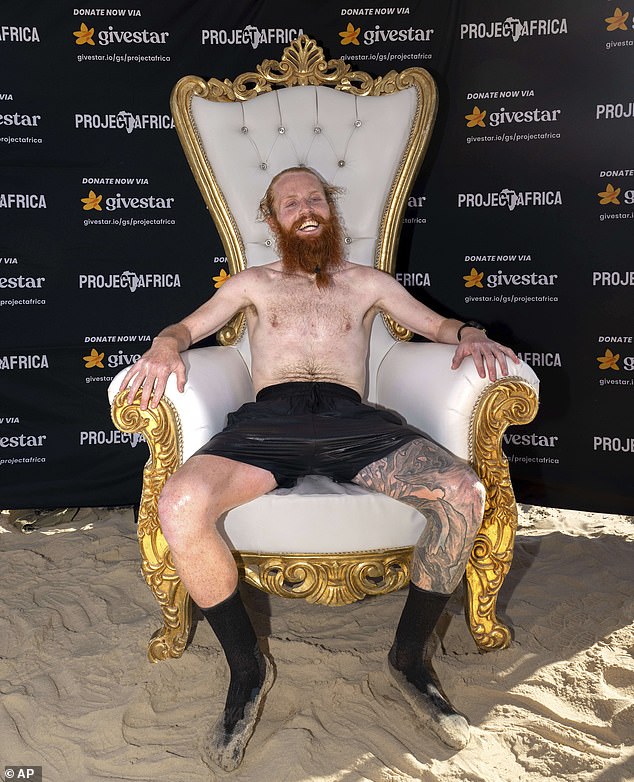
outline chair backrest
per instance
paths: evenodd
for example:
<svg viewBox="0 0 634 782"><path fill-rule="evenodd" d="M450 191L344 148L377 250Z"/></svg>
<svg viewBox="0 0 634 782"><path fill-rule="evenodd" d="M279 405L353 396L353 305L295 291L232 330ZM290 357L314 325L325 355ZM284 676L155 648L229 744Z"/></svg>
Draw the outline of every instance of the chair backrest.
<svg viewBox="0 0 634 782"><path fill-rule="evenodd" d="M257 219L259 202L276 172L301 164L316 169L327 181L345 189L338 202L343 221L349 260L393 273L400 227L407 197L427 147L436 111L437 98L435 84L426 70L413 68L374 79L364 72L354 72L341 60L325 60L321 47L304 35L285 48L281 61L264 61L255 72L243 74L232 82L189 76L180 80L172 92L172 114L189 163L223 241L231 275L249 266L276 261L275 243L266 223ZM251 365L242 318L234 320L219 334L222 344L236 344ZM372 339L369 375L392 343L374 335ZM407 338L408 333L388 318L383 319L393 338ZM367 396L373 397L372 381Z"/></svg>

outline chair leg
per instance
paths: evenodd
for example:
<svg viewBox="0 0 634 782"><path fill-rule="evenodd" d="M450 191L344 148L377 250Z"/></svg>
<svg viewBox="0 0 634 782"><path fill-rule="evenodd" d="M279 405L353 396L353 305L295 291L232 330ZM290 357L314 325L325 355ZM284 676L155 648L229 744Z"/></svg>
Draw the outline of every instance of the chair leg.
<svg viewBox="0 0 634 782"><path fill-rule="evenodd" d="M509 473L508 462L502 450L502 436L508 425L525 424L533 420L537 411L537 397L535 391L525 382L509 378L505 378L490 385L481 398L473 417L471 435L473 464L485 488L487 496L483 521L466 568L467 594L466 613L471 632L476 643L482 651L507 648L511 640L510 630L496 619L497 597L512 562L518 513Z"/></svg>
<svg viewBox="0 0 634 782"><path fill-rule="evenodd" d="M150 451L150 458L144 470L142 494L137 519L138 524L137 531L142 561L142 573L160 606L163 614L163 627L154 634L149 644L148 657L151 662L181 656L187 644L192 624L192 601L176 573L167 543L162 533L158 516L158 498L167 479L181 464L180 425L177 412L167 398L163 398L157 408L140 409L140 389L131 405L127 401L127 390L117 394L112 407L112 419L119 430L126 432L140 432L144 434Z"/></svg>
<svg viewBox="0 0 634 782"><path fill-rule="evenodd" d="M176 572L168 545L160 527L158 515L158 497L166 479L165 471L155 469L149 462L145 468L137 531L142 561L142 573L161 608L163 619L163 626L153 634L148 647L148 657L151 662L180 657L186 647L192 624L192 601Z"/></svg>
<svg viewBox="0 0 634 782"><path fill-rule="evenodd" d="M142 502L139 517L138 535L142 561L142 573L161 608L164 626L155 632L150 641L148 649L148 658L152 662L181 656L187 644L192 624L192 601L175 570L168 545L159 526L156 508L156 500L152 497L149 503ZM145 512L148 504L149 513Z"/></svg>
<svg viewBox="0 0 634 782"><path fill-rule="evenodd" d="M483 651L488 651L507 648L511 641L511 632L507 626L498 621L496 614L497 597L512 562L517 516L515 502L511 514L500 508L494 509L487 507L489 514L485 510L485 519L475 542L466 570L467 597L465 609L470 631L479 649Z"/></svg>

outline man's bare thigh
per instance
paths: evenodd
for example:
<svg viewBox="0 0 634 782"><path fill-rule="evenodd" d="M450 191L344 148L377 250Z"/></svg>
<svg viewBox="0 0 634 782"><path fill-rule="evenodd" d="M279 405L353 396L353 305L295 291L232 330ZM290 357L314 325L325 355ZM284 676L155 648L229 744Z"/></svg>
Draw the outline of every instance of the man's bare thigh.
<svg viewBox="0 0 634 782"><path fill-rule="evenodd" d="M428 438L421 437L410 441L372 463L367 465L353 478L353 482L396 497L403 495L419 494L427 499L436 499L444 495L438 491L438 480L449 474L457 467L461 468L464 463L444 448Z"/></svg>
<svg viewBox="0 0 634 782"><path fill-rule="evenodd" d="M223 510L227 510L250 501L276 488L277 482L271 472L259 467L220 456L209 454L201 454L190 457L174 474L171 479L184 489L208 497L213 504L222 506Z"/></svg>

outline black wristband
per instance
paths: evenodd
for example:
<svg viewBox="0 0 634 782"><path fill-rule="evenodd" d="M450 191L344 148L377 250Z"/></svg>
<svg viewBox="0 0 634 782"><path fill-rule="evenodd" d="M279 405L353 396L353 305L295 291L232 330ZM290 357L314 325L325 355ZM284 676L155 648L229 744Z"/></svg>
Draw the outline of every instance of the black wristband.
<svg viewBox="0 0 634 782"><path fill-rule="evenodd" d="M459 328L457 332L457 339L459 343L461 340L461 333L464 328L469 327L475 328L481 330L486 336L486 330L483 325L476 321L471 320L462 324Z"/></svg>

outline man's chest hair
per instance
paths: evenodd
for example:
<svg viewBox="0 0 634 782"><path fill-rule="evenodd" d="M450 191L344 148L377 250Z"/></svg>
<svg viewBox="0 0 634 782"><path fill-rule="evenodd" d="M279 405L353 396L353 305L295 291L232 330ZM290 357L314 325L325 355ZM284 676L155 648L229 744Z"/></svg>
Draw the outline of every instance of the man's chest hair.
<svg viewBox="0 0 634 782"><path fill-rule="evenodd" d="M339 333L350 330L361 323L367 308L347 283L339 281L325 289L318 289L313 280L289 275L290 279L279 280L279 284L268 286L256 302L256 316L265 326L282 331L302 331L306 333Z"/></svg>

